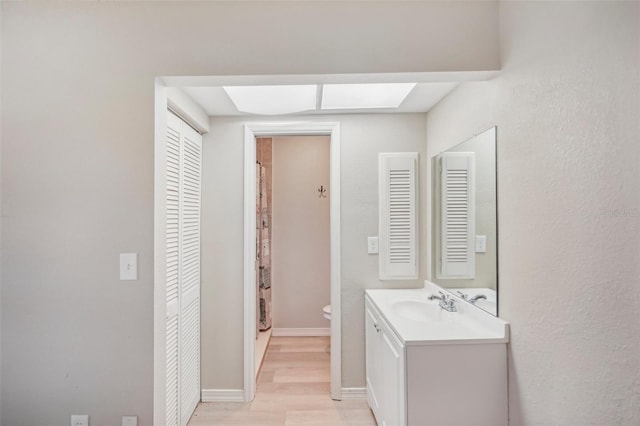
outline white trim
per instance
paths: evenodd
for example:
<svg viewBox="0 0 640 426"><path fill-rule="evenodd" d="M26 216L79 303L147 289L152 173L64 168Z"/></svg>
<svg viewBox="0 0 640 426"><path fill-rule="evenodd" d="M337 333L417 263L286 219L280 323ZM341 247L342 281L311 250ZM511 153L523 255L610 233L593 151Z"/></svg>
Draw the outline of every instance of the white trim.
<svg viewBox="0 0 640 426"><path fill-rule="evenodd" d="M167 121L167 96L166 87L156 78L155 87L154 113L155 117L154 154L154 383L153 424L166 424L166 316L167 312L166 291L166 143Z"/></svg>
<svg viewBox="0 0 640 426"><path fill-rule="evenodd" d="M255 323L256 313L255 256L255 165L256 157L255 140L257 136L300 135L329 135L331 139L330 144L330 221L331 303L332 309L331 332L331 397L336 400L341 400L341 262L340 245L341 237L340 214L340 124L336 122L275 122L245 124L244 153L244 188L245 192L244 205L244 395L245 401L253 400L255 393Z"/></svg>
<svg viewBox="0 0 640 426"><path fill-rule="evenodd" d="M267 351L272 335L273 330L271 328L266 331L261 331L258 335L256 342L255 348L256 353L255 366L255 375L257 380L261 370Z"/></svg>
<svg viewBox="0 0 640 426"><path fill-rule="evenodd" d="M244 167L244 275L244 378L244 401L252 401L255 395L256 377L255 366L256 314L256 255L255 206L256 194L255 171L256 151L255 134L249 126L245 126Z"/></svg>
<svg viewBox="0 0 640 426"><path fill-rule="evenodd" d="M201 389L201 402L244 402L244 391L241 389Z"/></svg>
<svg viewBox="0 0 640 426"><path fill-rule="evenodd" d="M327 336L331 335L331 328L273 328L272 335L274 337L295 337L297 336L302 337Z"/></svg>
<svg viewBox="0 0 640 426"><path fill-rule="evenodd" d="M366 388L362 387L363 388L342 388L341 392L342 394L342 399L366 399L367 395L367 393Z"/></svg>
<svg viewBox="0 0 640 426"><path fill-rule="evenodd" d="M340 200L341 180L340 176L341 166L341 157L340 124L336 122L331 131L330 156L330 219L331 233L330 242L331 282L330 286L332 315L331 324L331 397L336 400L341 400L341 361L342 357L341 342L341 225L341 213Z"/></svg>
<svg viewBox="0 0 640 426"><path fill-rule="evenodd" d="M338 74L291 74L251 75L181 76L167 76L161 77L165 85L175 87L199 87L233 85L267 85L290 84L313 84L378 83L403 83L413 82L418 83L464 81L487 81L500 74L500 70L486 70L484 71L445 71L390 73L360 73Z"/></svg>
<svg viewBox="0 0 640 426"><path fill-rule="evenodd" d="M174 87L166 87L167 99L167 107L197 131L201 134L208 133L210 129L209 117L199 104L193 101L191 97L185 93L182 89Z"/></svg>

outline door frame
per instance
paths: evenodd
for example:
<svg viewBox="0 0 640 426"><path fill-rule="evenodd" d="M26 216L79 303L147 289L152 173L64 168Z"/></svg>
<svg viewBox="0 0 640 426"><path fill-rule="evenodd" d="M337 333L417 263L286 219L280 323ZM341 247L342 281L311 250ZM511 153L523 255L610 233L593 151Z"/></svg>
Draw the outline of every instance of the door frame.
<svg viewBox="0 0 640 426"><path fill-rule="evenodd" d="M340 122L274 122L272 123L247 123L244 127L244 362L244 387L243 396L245 401L252 401L255 395L256 382L255 359L256 321L256 220L255 210L256 190L256 137L281 136L330 135L330 271L331 333L330 341L331 345L331 397L335 400L341 400L341 261L340 244L341 238L340 215Z"/></svg>

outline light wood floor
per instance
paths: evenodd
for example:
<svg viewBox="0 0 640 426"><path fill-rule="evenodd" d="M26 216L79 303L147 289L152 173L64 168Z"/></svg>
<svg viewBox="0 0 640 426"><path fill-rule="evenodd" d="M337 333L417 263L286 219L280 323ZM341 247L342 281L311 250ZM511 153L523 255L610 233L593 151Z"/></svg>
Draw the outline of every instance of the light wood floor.
<svg viewBox="0 0 640 426"><path fill-rule="evenodd" d="M250 403L201 403L197 408L188 426L214 425L219 426L340 426L344 425L365 426L375 426L376 423L365 399L357 399L334 401L330 398L330 360L329 337L272 337L258 381L255 399Z"/></svg>

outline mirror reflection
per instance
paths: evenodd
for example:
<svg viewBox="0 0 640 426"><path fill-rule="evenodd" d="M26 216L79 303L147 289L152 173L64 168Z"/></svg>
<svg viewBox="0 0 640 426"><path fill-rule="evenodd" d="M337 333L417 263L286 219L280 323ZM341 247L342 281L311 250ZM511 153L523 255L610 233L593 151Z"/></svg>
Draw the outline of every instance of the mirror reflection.
<svg viewBox="0 0 640 426"><path fill-rule="evenodd" d="M498 284L497 229L496 128L494 127L433 157L434 182L433 197L434 238L433 243L433 281L442 287L496 316L498 312L497 297Z"/></svg>

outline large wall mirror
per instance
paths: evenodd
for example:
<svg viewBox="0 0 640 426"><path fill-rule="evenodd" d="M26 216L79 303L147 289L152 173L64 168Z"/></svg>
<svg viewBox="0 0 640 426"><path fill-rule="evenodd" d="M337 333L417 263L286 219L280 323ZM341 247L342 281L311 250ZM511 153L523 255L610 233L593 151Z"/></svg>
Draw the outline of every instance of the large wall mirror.
<svg viewBox="0 0 640 426"><path fill-rule="evenodd" d="M433 157L433 234L432 281L460 297L494 315L498 316L498 261L497 196L496 128L494 127Z"/></svg>

